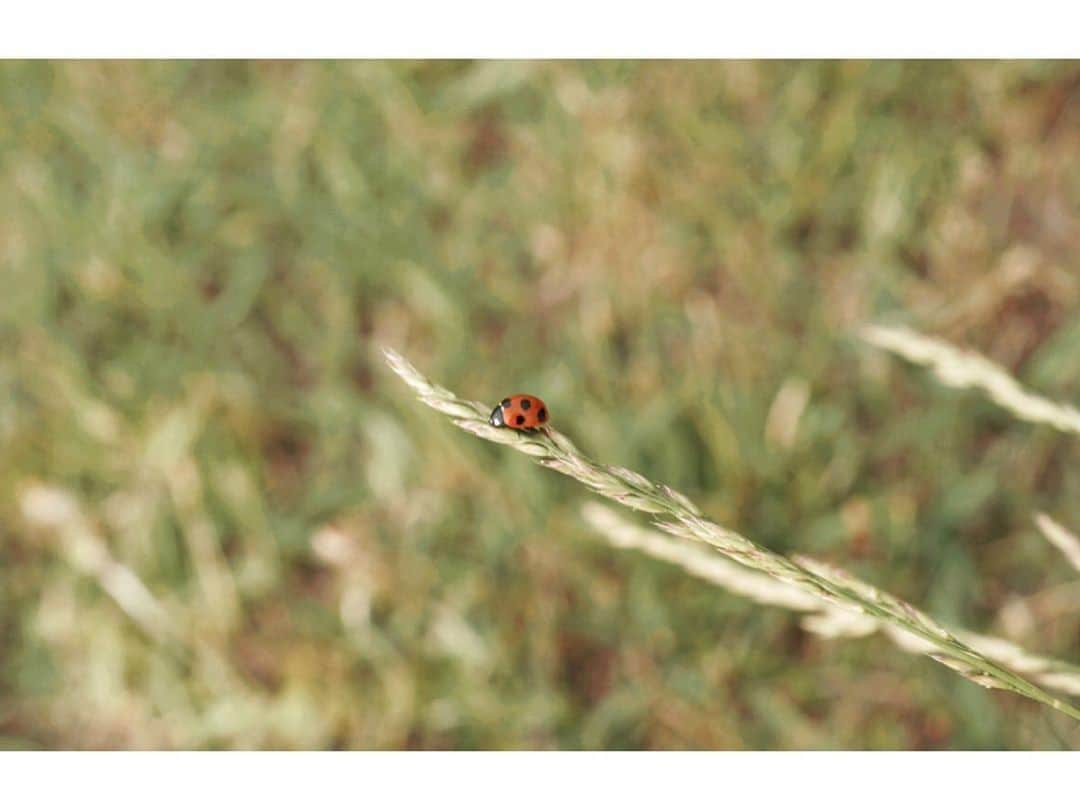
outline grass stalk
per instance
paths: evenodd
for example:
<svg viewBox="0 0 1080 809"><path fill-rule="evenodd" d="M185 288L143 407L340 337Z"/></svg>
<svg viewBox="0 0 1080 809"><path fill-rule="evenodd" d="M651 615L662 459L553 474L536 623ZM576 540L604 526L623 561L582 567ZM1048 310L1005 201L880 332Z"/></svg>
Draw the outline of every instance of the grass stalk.
<svg viewBox="0 0 1080 809"><path fill-rule="evenodd" d="M384 350L389 367L414 391L420 401L450 417L457 426L481 438L512 447L535 458L542 465L576 479L597 494L653 516L656 527L674 536L707 544L730 559L845 610L868 617L924 641L929 656L984 687L1009 690L1080 720L1080 711L974 649L917 608L836 568L805 556L787 558L707 519L690 499L662 483L655 483L633 470L597 463L581 453L567 437L550 427L531 433L495 428L487 423L489 407L479 402L462 399L449 390L431 382L397 352Z"/></svg>
<svg viewBox="0 0 1080 809"><path fill-rule="evenodd" d="M943 341L923 335L905 327L894 327L870 324L860 329L860 336L868 343L920 365L929 367L941 382L951 387L979 389L988 395L991 400L1018 418L1030 422L1048 425L1063 432L1080 435L1080 411L1070 405L1056 402L1029 391L1022 387L1005 369L976 353L959 349Z"/></svg>
<svg viewBox="0 0 1080 809"><path fill-rule="evenodd" d="M1063 526L1044 513L1039 512L1036 516L1035 521L1037 526L1048 542L1058 549L1074 569L1080 571L1080 539Z"/></svg>
<svg viewBox="0 0 1080 809"><path fill-rule="evenodd" d="M657 531L636 525L618 515L613 509L595 502L587 502L582 509L582 517L613 547L636 550L679 567L694 576L761 604L780 607L804 614L801 625L808 631L823 637L864 637L879 631L901 649L909 653L930 654L936 650L926 642L893 624L884 623L860 613L850 612L800 589L727 560L705 549L674 540ZM949 632L980 653L1029 677L1041 685L1071 695L1080 696L1080 668L1059 660L1035 655L1010 641L957 628L948 628Z"/></svg>

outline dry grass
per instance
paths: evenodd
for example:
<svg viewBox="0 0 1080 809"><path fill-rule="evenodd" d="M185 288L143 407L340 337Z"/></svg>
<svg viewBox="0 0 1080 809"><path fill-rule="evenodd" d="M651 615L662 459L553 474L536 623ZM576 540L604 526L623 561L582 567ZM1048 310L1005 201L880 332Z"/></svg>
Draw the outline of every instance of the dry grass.
<svg viewBox="0 0 1080 809"><path fill-rule="evenodd" d="M875 619L863 613L845 608L832 601L810 594L803 589L754 571L694 546L673 540L659 532L634 525L622 518L611 509L596 503L587 503L582 510L582 517L612 546L622 549L633 549L678 566L690 574L758 603L805 613L801 623L804 629L825 638L864 637L880 631L899 648L910 653L934 655L936 651L932 645L895 624ZM949 626L951 634L990 659L1028 676L1040 685L1072 695L1080 696L1080 669L1065 662L1033 654L1007 640Z"/></svg>
<svg viewBox="0 0 1080 809"><path fill-rule="evenodd" d="M868 325L861 330L862 337L869 343L903 357L912 362L929 367L944 384L958 388L974 388L982 391L996 403L1018 418L1032 423L1048 425L1060 431L1080 436L1080 411L1070 405L1056 402L1028 391L1001 367L974 352L961 350L943 341L920 334L908 328Z"/></svg>
<svg viewBox="0 0 1080 809"><path fill-rule="evenodd" d="M1074 569L1080 570L1080 540L1073 534L1046 514L1036 514L1036 524L1047 540L1061 552Z"/></svg>
<svg viewBox="0 0 1080 809"><path fill-rule="evenodd" d="M654 515L658 528L681 539L704 543L735 562L794 588L799 592L861 617L865 616L894 632L913 637L906 647L925 654L984 687L1009 690L1049 706L1073 718L1080 719L1080 710L1048 693L983 654L913 606L841 570L806 556L783 557L707 519L687 497L632 470L600 464L584 456L565 436L550 427L529 434L490 426L487 421L487 408L478 402L465 400L431 382L395 351L385 350L387 362L425 404L451 417L457 426L484 439L507 445L536 458L541 464L577 480L596 493L634 509Z"/></svg>

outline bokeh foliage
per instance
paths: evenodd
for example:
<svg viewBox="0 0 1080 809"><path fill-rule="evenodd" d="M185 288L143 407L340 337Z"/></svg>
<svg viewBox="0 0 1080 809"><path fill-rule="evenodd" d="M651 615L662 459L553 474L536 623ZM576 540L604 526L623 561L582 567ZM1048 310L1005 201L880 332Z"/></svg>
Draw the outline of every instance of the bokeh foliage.
<svg viewBox="0 0 1080 809"><path fill-rule="evenodd" d="M1012 638L1034 650L1076 662L1080 653L1080 583L1031 523L1037 509L1080 528L1080 454L1073 438L1014 420L975 394L954 391L856 341L852 330L867 319L895 320L981 351L1048 396L1075 403L1080 394L1080 68L1058 63L82 63L0 64L0 737L8 747L565 748L1048 748L1080 745L1075 723L1017 697L987 691L881 640L825 641L803 632L792 614L751 605L661 564L599 544L579 516L583 493L571 482L458 432L418 405L380 362L387 344L463 395L493 401L519 390L543 395L558 426L594 457L640 470L687 493L715 519L782 553L805 552L837 563L948 621ZM180 647L136 626L53 530L27 519L27 493L46 484L76 497L86 525L158 600L181 638ZM796 394L806 394L795 424L780 428Z"/></svg>

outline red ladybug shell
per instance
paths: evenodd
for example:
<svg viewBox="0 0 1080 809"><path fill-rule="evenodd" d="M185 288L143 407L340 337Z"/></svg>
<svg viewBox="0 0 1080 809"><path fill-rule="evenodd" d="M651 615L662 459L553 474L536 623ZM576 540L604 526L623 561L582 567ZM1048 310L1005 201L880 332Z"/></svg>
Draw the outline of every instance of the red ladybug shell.
<svg viewBox="0 0 1080 809"><path fill-rule="evenodd" d="M516 394L502 400L493 410L489 419L490 424L497 427L507 427L518 430L534 429L543 425L548 421L549 415L545 403L537 397L529 394Z"/></svg>

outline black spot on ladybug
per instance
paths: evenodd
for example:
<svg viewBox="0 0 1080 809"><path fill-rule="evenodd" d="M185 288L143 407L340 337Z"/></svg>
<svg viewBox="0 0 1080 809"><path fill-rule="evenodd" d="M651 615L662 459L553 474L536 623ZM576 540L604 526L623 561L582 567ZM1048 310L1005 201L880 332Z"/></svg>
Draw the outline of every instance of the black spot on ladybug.
<svg viewBox="0 0 1080 809"><path fill-rule="evenodd" d="M520 405L522 410L526 411L530 409L532 404L531 400L527 398L523 397Z"/></svg>
<svg viewBox="0 0 1080 809"><path fill-rule="evenodd" d="M538 413L538 419L541 421L546 421L547 417L546 408L541 407Z"/></svg>
<svg viewBox="0 0 1080 809"><path fill-rule="evenodd" d="M520 426L521 424L522 426L525 422L525 417L519 414L515 419L515 423Z"/></svg>
<svg viewBox="0 0 1080 809"><path fill-rule="evenodd" d="M501 403L501 407L506 408L510 407L512 401L508 398L505 399L503 399Z"/></svg>

